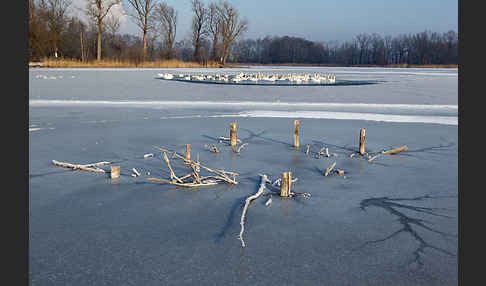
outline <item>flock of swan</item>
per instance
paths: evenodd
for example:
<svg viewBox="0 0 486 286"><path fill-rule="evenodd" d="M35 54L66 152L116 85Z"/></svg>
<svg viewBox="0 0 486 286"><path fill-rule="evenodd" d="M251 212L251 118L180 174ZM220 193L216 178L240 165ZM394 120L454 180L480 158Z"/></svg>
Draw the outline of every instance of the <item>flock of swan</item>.
<svg viewBox="0 0 486 286"><path fill-rule="evenodd" d="M181 74L175 75L170 73L158 74L159 77L167 80L171 80L175 79L189 81L210 81L236 83L245 81L254 82L264 81L269 82L274 82L283 81L300 84L301 83L315 83L322 84L320 83L330 84L335 83L336 79L335 74L322 74L318 73L310 74L297 74L293 73L285 74L272 74L252 73L243 73L241 72L237 74L196 74L192 75L188 74Z"/></svg>

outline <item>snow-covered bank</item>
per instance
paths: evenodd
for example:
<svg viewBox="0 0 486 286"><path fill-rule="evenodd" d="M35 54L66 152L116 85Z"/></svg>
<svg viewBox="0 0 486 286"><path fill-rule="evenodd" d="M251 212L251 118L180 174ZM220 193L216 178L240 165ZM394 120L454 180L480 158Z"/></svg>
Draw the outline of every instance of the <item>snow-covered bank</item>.
<svg viewBox="0 0 486 286"><path fill-rule="evenodd" d="M338 112L312 111L280 111L258 110L248 111L235 114L227 114L203 116L199 115L179 117L166 117L163 119L186 118L217 117L238 117L261 118L296 118L319 119L357 120L388 122L403 123L424 123L431 124L458 125L458 118L453 116L431 116L397 115L384 114L362 113Z"/></svg>
<svg viewBox="0 0 486 286"><path fill-rule="evenodd" d="M192 115L185 115L184 118L210 117L261 117L300 118L341 119L364 120L391 122L430 123L452 125L458 125L458 105L395 104L342 103L316 103L262 102L251 101L233 102L189 101L112 101L50 100L30 100L29 104L31 107L80 106L107 107L130 107L164 109L195 109ZM231 113L221 113L221 109L232 111ZM198 112L197 109L204 109L204 115ZM163 118L179 118L178 116L160 117Z"/></svg>

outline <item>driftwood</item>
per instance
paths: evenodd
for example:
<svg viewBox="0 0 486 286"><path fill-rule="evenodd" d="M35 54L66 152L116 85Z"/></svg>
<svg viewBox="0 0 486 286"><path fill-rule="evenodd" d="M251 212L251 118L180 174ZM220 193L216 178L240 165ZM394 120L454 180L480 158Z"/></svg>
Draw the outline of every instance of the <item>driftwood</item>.
<svg viewBox="0 0 486 286"><path fill-rule="evenodd" d="M325 146L323 146L316 155L316 158L319 159L324 155L324 152Z"/></svg>
<svg viewBox="0 0 486 286"><path fill-rule="evenodd" d="M369 158L368 161L369 162L371 162L381 155L383 154L378 154L374 156Z"/></svg>
<svg viewBox="0 0 486 286"><path fill-rule="evenodd" d="M381 155L392 155L405 151L409 150L407 146L403 146L398 148L397 148L387 151L383 151L380 153L376 154L376 155L369 158L368 161L369 162L371 162Z"/></svg>
<svg viewBox="0 0 486 286"><path fill-rule="evenodd" d="M135 174L135 176L140 176L141 174L134 168L132 168L132 170Z"/></svg>
<svg viewBox="0 0 486 286"><path fill-rule="evenodd" d="M392 155L403 151L407 151L408 149L408 147L407 146L403 146L401 147L387 151L383 151L382 154L388 155Z"/></svg>
<svg viewBox="0 0 486 286"><path fill-rule="evenodd" d="M106 172L102 169L96 167L111 164L111 162L101 162L89 164L82 165L78 164L73 164L64 162L60 162L55 160L52 160L53 164L57 166L66 168L70 168L74 170L80 170L99 173L104 173Z"/></svg>
<svg viewBox="0 0 486 286"><path fill-rule="evenodd" d="M272 182L268 179L267 175L263 174L264 175L260 175L261 179L260 186L257 192L253 195L249 196L246 200L243 210L240 222L241 228L241 230L239 236L239 240L241 241L242 247L245 247L246 245L244 241L243 236L245 224L246 213L248 209L250 202L255 199L262 195L265 189L265 187L266 183L270 183Z"/></svg>
<svg viewBox="0 0 486 286"><path fill-rule="evenodd" d="M240 153L241 150L247 145L249 144L247 143L243 143L245 144L240 145L237 149L236 146L231 149L236 153Z"/></svg>
<svg viewBox="0 0 486 286"><path fill-rule="evenodd" d="M325 173L325 176L328 176L329 174L335 166L336 165L336 161L329 167L328 167Z"/></svg>
<svg viewBox="0 0 486 286"><path fill-rule="evenodd" d="M237 173L226 171L222 169L218 170L212 169L201 164L198 158L196 162L186 158L180 155L175 152L172 152L164 148L153 146L157 149L163 151L164 155L164 160L167 164L169 168L171 176L171 180L160 179L154 178L150 178L149 181L161 182L187 187L192 187L213 185L217 184L222 181L231 184L237 184L236 179ZM192 171L192 173L179 178L175 174L170 164L170 162L166 154L167 152L172 153L172 158L176 158L182 160L185 164L189 166ZM201 168L213 174L214 175L202 177L199 173ZM189 179L191 178L194 180L191 182L185 182L185 180Z"/></svg>
<svg viewBox="0 0 486 286"><path fill-rule="evenodd" d="M230 142L230 140L232 139L228 138L222 136L218 138L219 142L226 142L226 141ZM238 143L240 143L243 142L239 139L236 139L237 144Z"/></svg>
<svg viewBox="0 0 486 286"><path fill-rule="evenodd" d="M195 183L191 182L181 183L176 182L163 179L155 178L148 178L149 181L166 183L169 184L185 187L193 187L206 186L217 185L218 183L219 182L211 181L206 181L203 183Z"/></svg>
<svg viewBox="0 0 486 286"><path fill-rule="evenodd" d="M163 158L167 165L170 171L170 176L171 180L176 179L179 183L183 183L183 181L175 175L175 173L172 168L169 160L166 154L166 152L164 152L163 155L164 155Z"/></svg>
<svg viewBox="0 0 486 286"><path fill-rule="evenodd" d="M217 147L213 144L212 145L210 149L210 151L215 153L219 153L219 151Z"/></svg>
<svg viewBox="0 0 486 286"><path fill-rule="evenodd" d="M311 194L309 193L304 192L302 193L291 192L290 195L290 197L296 197L301 196L305 198L310 198L311 196Z"/></svg>
<svg viewBox="0 0 486 286"><path fill-rule="evenodd" d="M270 196L266 203L265 204L266 208L267 207L272 203L272 196L270 193Z"/></svg>
<svg viewBox="0 0 486 286"><path fill-rule="evenodd" d="M329 158L330 156L329 151L327 147L323 146L320 150L316 155L316 158L319 159L325 155L325 156ZM334 154L333 154L334 156L336 155Z"/></svg>

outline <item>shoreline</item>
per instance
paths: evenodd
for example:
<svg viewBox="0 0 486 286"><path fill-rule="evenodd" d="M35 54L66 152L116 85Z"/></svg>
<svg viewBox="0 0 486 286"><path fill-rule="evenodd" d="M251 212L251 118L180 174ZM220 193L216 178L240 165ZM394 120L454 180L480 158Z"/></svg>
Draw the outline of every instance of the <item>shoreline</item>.
<svg viewBox="0 0 486 286"><path fill-rule="evenodd" d="M220 68L240 68L260 66L267 67L277 66L278 67L336 67L365 68L380 68L405 69L409 68L432 69L436 68L453 69L457 69L459 65L438 64L422 65L404 64L382 65L351 65L329 64L310 64L288 63L263 64L249 63L231 63L224 65L218 63L212 62L205 64L201 64L194 62L185 62L176 60L139 63L135 63L109 60L100 63L94 62L89 62L85 63L77 61L65 60L46 60L38 62L28 62L28 69L35 68L98 68L102 69L107 68L162 68L199 68L203 69Z"/></svg>

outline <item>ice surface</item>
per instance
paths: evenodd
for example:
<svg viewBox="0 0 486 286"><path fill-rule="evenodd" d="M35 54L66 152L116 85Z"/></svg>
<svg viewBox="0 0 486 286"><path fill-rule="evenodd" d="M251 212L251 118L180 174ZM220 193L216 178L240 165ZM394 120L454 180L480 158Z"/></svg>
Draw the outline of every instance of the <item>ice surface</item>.
<svg viewBox="0 0 486 286"><path fill-rule="evenodd" d="M380 84L357 87L239 87L167 82L153 78L161 70L31 70L29 88L29 128L52 128L48 131L29 132L29 283L36 285L457 285L457 207L458 181L457 70L410 70L331 68L278 68L280 70L323 70L356 79L383 80ZM148 177L169 178L169 173L155 146L164 146L179 153L188 142L194 155L209 166L238 172L239 184L189 190L147 181ZM299 179L293 190L312 194L310 199L283 199L274 195L271 206L265 207L266 198L256 200L249 208L244 236L247 247L243 250L237 238L244 199L258 190L259 173L265 173L273 180L288 170ZM69 170L52 165L52 160L83 164L109 160L122 167L120 180L111 180L108 175ZM407 145L410 150L391 156L381 156L372 162L349 156L358 149L359 128L366 128L366 151L371 153ZM229 136L229 122L238 122L238 138L248 145L238 154L233 153L228 145L218 142L218 136ZM291 146L294 118L300 118L300 151ZM345 175L323 177L323 171L335 161ZM336 157L316 159L315 155L324 145ZM65 77L60 80L35 79L37 73ZM175 173L182 175L188 172L187 167L174 162ZM207 144L216 144L221 152L217 154L208 151ZM143 175L136 178L130 176L133 167ZM273 70L266 66L247 70ZM153 158L143 158L146 153L155 153ZM306 144L311 148L308 155L304 153Z"/></svg>
<svg viewBox="0 0 486 286"><path fill-rule="evenodd" d="M151 101L202 101L233 102L250 101L296 103L294 102L319 103L352 103L397 104L458 105L458 69L397 69L341 68L280 68L214 69L203 70L199 69L106 69L101 70L83 69L43 69L29 70L29 99L54 100ZM308 72L332 73L344 80L380 81L374 85L355 86L240 86L186 83L156 79L158 73L167 71L173 73L230 72L237 73L244 70L253 71ZM64 75L65 79L54 81L35 79L38 74L53 76ZM66 79L74 75L75 79Z"/></svg>

